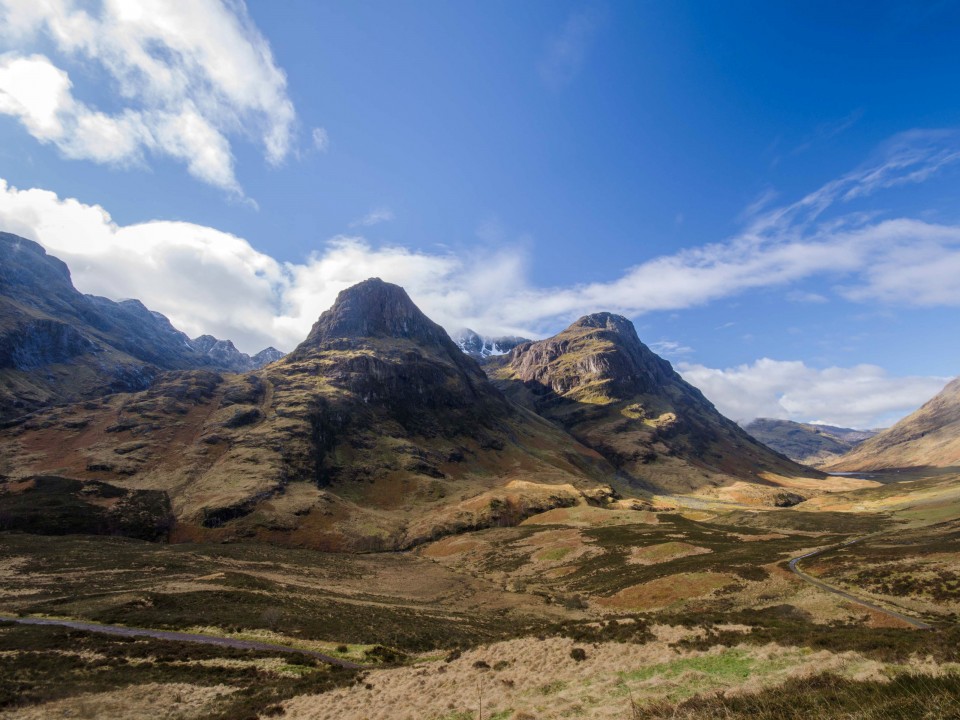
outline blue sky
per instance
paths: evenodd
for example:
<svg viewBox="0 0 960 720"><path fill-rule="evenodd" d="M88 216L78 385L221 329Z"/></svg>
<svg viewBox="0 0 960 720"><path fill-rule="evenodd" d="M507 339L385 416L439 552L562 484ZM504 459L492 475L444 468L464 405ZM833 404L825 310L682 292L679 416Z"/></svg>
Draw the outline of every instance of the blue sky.
<svg viewBox="0 0 960 720"><path fill-rule="evenodd" d="M694 2L278 2L0 0L0 226L41 242L69 263L81 290L116 298L138 296L193 336L208 331L252 352L269 343L290 350L341 288L373 274L401 283L427 312L451 330L464 324L486 333L552 334L585 312L608 309L631 316L643 340L667 357L731 417L775 416L862 426L886 424L919 405L957 372L960 342L955 313L960 302L960 99L953 90L960 67L960 3Z"/></svg>

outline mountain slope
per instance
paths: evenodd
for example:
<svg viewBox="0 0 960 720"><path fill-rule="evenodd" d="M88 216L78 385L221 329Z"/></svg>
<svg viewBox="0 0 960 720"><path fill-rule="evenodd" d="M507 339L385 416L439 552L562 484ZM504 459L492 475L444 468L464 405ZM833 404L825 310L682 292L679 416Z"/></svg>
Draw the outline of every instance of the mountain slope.
<svg viewBox="0 0 960 720"><path fill-rule="evenodd" d="M789 483L789 478L816 478L820 474L797 464L763 446L722 415L702 395L640 341L628 319L607 312L582 317L563 332L546 340L519 346L491 372L506 395L562 426L583 443L598 450L637 486L669 492L687 492L736 485L740 497L783 502L789 499L778 488Z"/></svg>
<svg viewBox="0 0 960 720"><path fill-rule="evenodd" d="M826 468L831 471L859 471L928 466L939 467L960 466L960 377L946 385L942 391L916 411L864 443Z"/></svg>
<svg viewBox="0 0 960 720"><path fill-rule="evenodd" d="M19 478L49 472L82 480L98 479L121 487L166 491L177 519L175 539L251 537L324 549L356 550L408 546L449 532L501 523L514 524L533 511L577 503L610 501L614 469L599 455L533 413L512 405L488 380L475 361L460 351L444 331L416 308L402 288L373 279L344 291L313 327L307 339L288 356L256 372L226 377L207 371L167 373L147 391L42 412L0 434L0 473Z"/></svg>
<svg viewBox="0 0 960 720"><path fill-rule="evenodd" d="M68 266L33 242L8 233L0 233L0 420L10 419L49 404L98 397L109 392L142 390L150 385L161 371L205 367L235 369L216 358L196 349L186 335L174 328L165 316L149 310L137 300L114 302L105 298L81 294L73 287Z"/></svg>
<svg viewBox="0 0 960 720"><path fill-rule="evenodd" d="M799 463L816 467L832 462L861 443L878 433L873 430L861 430L767 418L758 418L743 427L746 432L765 445Z"/></svg>

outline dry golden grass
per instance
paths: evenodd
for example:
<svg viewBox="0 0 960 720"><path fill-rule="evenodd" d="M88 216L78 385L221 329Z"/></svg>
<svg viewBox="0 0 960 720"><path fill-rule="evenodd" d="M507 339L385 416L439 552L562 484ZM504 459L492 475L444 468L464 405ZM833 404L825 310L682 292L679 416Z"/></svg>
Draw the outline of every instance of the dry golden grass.
<svg viewBox="0 0 960 720"><path fill-rule="evenodd" d="M482 698L483 719L533 717L543 720L568 717L628 718L631 697L641 705L659 699L679 700L698 693L708 695L717 691L750 692L780 684L787 679L830 670L851 678L884 678L883 665L854 653L817 652L774 645L714 649L704 652L680 652L668 644L690 634L686 630L660 627L657 640L644 645L609 643L585 645L586 659L577 663L570 655L577 643L562 638L512 640L472 650L451 662L432 662L404 668L370 672L364 684L319 695L298 697L284 703L285 717L294 720L440 720L450 718L477 718Z"/></svg>
<svg viewBox="0 0 960 720"><path fill-rule="evenodd" d="M693 545L685 542L675 541L640 547L633 547L627 560L629 564L648 565L658 564L685 557L710 553L710 549Z"/></svg>
<svg viewBox="0 0 960 720"><path fill-rule="evenodd" d="M100 720L186 720L202 717L216 706L219 699L236 690L224 685L208 687L180 683L172 684L151 684L131 686L115 691L88 694L26 708L9 711L0 715L5 720L51 720L62 718Z"/></svg>

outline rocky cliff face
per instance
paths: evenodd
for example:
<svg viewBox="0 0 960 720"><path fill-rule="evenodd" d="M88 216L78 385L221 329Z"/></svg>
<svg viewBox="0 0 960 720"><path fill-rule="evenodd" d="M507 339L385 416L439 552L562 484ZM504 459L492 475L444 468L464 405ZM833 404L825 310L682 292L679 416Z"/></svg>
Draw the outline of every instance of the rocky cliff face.
<svg viewBox="0 0 960 720"><path fill-rule="evenodd" d="M758 443L734 423L721 415L707 399L640 341L632 324L625 318L609 313L598 313L581 318L562 333L542 341L520 345L492 372L499 386L509 397L563 426L580 441L600 452L637 486L668 492L683 492L752 483L741 491L747 497L764 497L773 503L782 493L777 487L790 484L784 478L819 476L816 472L798 465Z"/></svg>
<svg viewBox="0 0 960 720"><path fill-rule="evenodd" d="M960 377L947 384L944 389L915 412L855 448L836 462L826 467L828 471L847 472L916 467L945 467L960 466Z"/></svg>
<svg viewBox="0 0 960 720"><path fill-rule="evenodd" d="M7 233L0 233L0 410L0 422L51 404L98 397L109 392L142 390L150 385L161 371L207 367L238 371L263 366L238 352L239 359L228 352L211 354L196 350L186 335L174 328L165 316L151 311L136 299L119 302L79 293L73 286L68 268L62 261L47 254L39 244Z"/></svg>

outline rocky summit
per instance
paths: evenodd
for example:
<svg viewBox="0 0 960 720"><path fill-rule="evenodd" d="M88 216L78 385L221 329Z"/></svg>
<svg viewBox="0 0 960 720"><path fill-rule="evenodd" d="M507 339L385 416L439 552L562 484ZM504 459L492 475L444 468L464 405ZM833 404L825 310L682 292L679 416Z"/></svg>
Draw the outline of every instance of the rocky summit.
<svg viewBox="0 0 960 720"><path fill-rule="evenodd" d="M545 340L520 345L492 371L498 386L514 401L561 425L580 441L604 455L633 486L661 492L707 491L738 498L788 504L801 501L804 497L786 489L793 485L792 478L819 478L819 473L797 464L763 446L716 410L701 392L683 380L670 365L642 343L629 319L610 313L597 313L580 318L563 332Z"/></svg>
<svg viewBox="0 0 960 720"><path fill-rule="evenodd" d="M519 345L530 341L529 339L517 336L483 336L468 328L464 328L454 333L452 337L454 341L461 350L479 362L482 362L489 358L508 354L514 348Z"/></svg>

